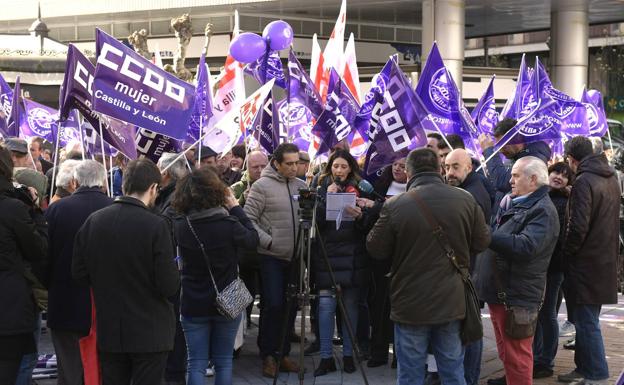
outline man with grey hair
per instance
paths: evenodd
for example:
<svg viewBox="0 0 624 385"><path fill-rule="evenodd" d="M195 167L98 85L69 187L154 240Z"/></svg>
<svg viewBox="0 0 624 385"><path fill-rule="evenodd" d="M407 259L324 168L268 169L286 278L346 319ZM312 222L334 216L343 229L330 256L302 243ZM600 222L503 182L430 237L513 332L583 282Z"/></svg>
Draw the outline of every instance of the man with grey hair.
<svg viewBox="0 0 624 385"><path fill-rule="evenodd" d="M69 159L61 163L55 182L56 188L54 191L54 196L51 198L50 203L51 204L61 199L69 196L75 191L78 186L76 179L74 177L74 171L76 167L81 161Z"/></svg>
<svg viewBox="0 0 624 385"><path fill-rule="evenodd" d="M112 200L104 192L106 173L103 166L94 160L77 161L73 174L78 187L72 195L58 201L49 207L45 214L49 227L48 239L50 263L48 297L48 319L47 324L50 329L57 358L59 385L79 385L83 383L83 372L78 339L88 334L91 324L91 301L88 287L76 285L71 275L71 265L75 235L86 220L92 213L111 204ZM62 166L58 176L64 171ZM63 165L71 161L67 160Z"/></svg>
<svg viewBox="0 0 624 385"><path fill-rule="evenodd" d="M505 325L510 314L505 308L514 308L519 311L526 311L536 321L546 282L546 275L552 253L559 235L559 223L557 211L549 196L548 175L546 166L540 158L529 156L517 160L511 171L511 193L505 196L501 202L493 226L492 241L488 250L477 257L477 265L474 278L480 299L488 303L492 322L495 332L499 356L504 365L505 377L488 380L488 384L502 384L532 385L533 367L533 335L517 336L508 336Z"/></svg>
<svg viewBox="0 0 624 385"><path fill-rule="evenodd" d="M178 158L178 154L174 153L164 153L158 161L157 165L162 175L161 189L154 207L154 211L161 214L166 212L170 205L177 181L181 179L188 174L188 168L184 157Z"/></svg>

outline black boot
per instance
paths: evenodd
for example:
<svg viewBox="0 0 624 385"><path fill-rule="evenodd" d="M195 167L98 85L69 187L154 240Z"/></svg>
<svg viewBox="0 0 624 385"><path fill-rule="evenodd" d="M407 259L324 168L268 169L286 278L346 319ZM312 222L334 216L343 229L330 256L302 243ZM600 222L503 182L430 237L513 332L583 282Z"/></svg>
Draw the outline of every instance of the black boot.
<svg viewBox="0 0 624 385"><path fill-rule="evenodd" d="M318 367L317 368L314 372L314 377L322 376L326 374L331 372L335 372L337 370L336 367L335 362L333 358L323 358L320 362Z"/></svg>
<svg viewBox="0 0 624 385"><path fill-rule="evenodd" d="M354 360L352 356L344 356L343 359L343 368L344 372L348 373L352 373L356 371L356 366L355 368Z"/></svg>

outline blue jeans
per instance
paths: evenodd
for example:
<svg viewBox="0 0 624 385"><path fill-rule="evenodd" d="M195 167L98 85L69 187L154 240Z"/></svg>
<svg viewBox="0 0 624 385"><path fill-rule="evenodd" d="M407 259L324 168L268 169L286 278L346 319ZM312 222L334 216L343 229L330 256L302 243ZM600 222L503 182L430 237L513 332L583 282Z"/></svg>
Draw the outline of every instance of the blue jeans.
<svg viewBox="0 0 624 385"><path fill-rule="evenodd" d="M562 272L548 274L547 279L543 305L540 311L533 343L534 365L551 369L554 367L554 362L558 347L559 339L559 329L557 309L557 302L559 293L564 277Z"/></svg>
<svg viewBox="0 0 624 385"><path fill-rule="evenodd" d="M234 320L229 320L220 315L205 317L182 317L181 322L185 337L188 351L187 385L203 385L205 381L205 370L211 360L215 366L215 385L228 385L232 383L232 363L235 338L242 316L241 314Z"/></svg>
<svg viewBox="0 0 624 385"><path fill-rule="evenodd" d="M480 376L480 369L482 357L483 345L483 340L481 339L465 346L464 365L464 375L467 385L478 385Z"/></svg>
<svg viewBox="0 0 624 385"><path fill-rule="evenodd" d="M605 356L605 351L599 323L599 317L601 309L601 305L592 305L576 304L574 308L574 317L576 333L575 358L576 370L585 378L589 380L603 380L609 377L608 365Z"/></svg>
<svg viewBox="0 0 624 385"><path fill-rule="evenodd" d="M286 332L288 333L293 328L296 316L296 301L292 301L292 307L289 312L286 308L286 293L291 271L291 263L271 256L261 255L261 270L262 290L259 333L258 339L261 356L264 358L270 355L277 358L280 347L279 345L282 334L283 323L285 315L289 317ZM282 350L283 356L288 356L290 349L290 343L287 333Z"/></svg>
<svg viewBox="0 0 624 385"><path fill-rule="evenodd" d="M426 371L426 362L428 346L431 346L437 365L439 375L443 384L448 385L466 385L464 374L464 350L460 337L460 321L454 321L447 323L434 325L418 326L396 323L394 328L396 353L398 364L397 385L423 385Z"/></svg>
<svg viewBox="0 0 624 385"><path fill-rule="evenodd" d="M336 313L337 301L333 290L321 290L319 294L319 306L318 310L319 318L320 354L321 358L332 358L332 338L334 334L335 318ZM354 333L356 333L359 313L358 305L360 294L360 288L344 288L342 291L342 298ZM345 317L342 318L343 356L353 357L352 343L347 329Z"/></svg>
<svg viewBox="0 0 624 385"><path fill-rule="evenodd" d="M32 377L33 371L37 363L38 359L38 354L36 351L35 353L27 354L22 357L22 359L19 370L15 385L30 385L32 382ZM37 311L35 322L35 326L34 337L36 346L38 347L41 335L41 313Z"/></svg>

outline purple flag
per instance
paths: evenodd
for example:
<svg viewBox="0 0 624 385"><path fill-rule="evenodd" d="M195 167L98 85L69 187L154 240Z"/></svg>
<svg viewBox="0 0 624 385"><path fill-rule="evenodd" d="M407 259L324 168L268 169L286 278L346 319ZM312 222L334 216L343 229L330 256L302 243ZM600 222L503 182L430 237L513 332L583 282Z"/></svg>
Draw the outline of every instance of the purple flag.
<svg viewBox="0 0 624 385"><path fill-rule="evenodd" d="M398 58L396 54L390 58L382 69L380 73L374 76L371 82L371 88L365 96L364 101L354 120L354 127L360 134L365 141L368 141L370 124L373 113L374 110L380 108L383 103L386 86L389 80L390 74L392 67L392 62L396 62Z"/></svg>
<svg viewBox="0 0 624 385"><path fill-rule="evenodd" d="M81 142L80 126L80 122L79 113L76 109L72 109L66 121L63 122L56 125L61 127L61 132L59 138L59 145L64 147L70 142L74 141ZM53 134L56 139L56 131Z"/></svg>
<svg viewBox="0 0 624 385"><path fill-rule="evenodd" d="M478 132L493 135L493 131L499 120L495 105L493 86L495 75L493 75L485 92L473 110L471 116L476 125Z"/></svg>
<svg viewBox="0 0 624 385"><path fill-rule="evenodd" d="M72 108L77 108L95 130L99 132L99 125L102 124L104 140L132 160L136 158L136 149L134 142L136 127L115 119L97 114L92 108L92 99L95 68L91 62L74 46L70 44L68 50L65 76L59 100L60 108L59 113L61 121L66 120Z"/></svg>
<svg viewBox="0 0 624 385"><path fill-rule="evenodd" d="M322 112L323 108L321 98L308 74L305 71L291 49L289 55L288 67L289 73L287 95L286 113L285 115L280 107L280 123L288 126L288 136L301 150L308 151L314 143L314 137L312 133L312 129L315 121Z"/></svg>
<svg viewBox="0 0 624 385"><path fill-rule="evenodd" d="M590 136L602 137L608 131L608 125L604 108L602 96L600 92L596 90L589 90L584 89L581 100L587 111L587 118L589 126Z"/></svg>
<svg viewBox="0 0 624 385"><path fill-rule="evenodd" d="M162 154L168 152L180 152L182 148L181 142L170 137L144 129L138 129L135 140L136 148L139 156L148 158L156 163Z"/></svg>
<svg viewBox="0 0 624 385"><path fill-rule="evenodd" d="M400 158L406 157L411 149L421 147L426 144L426 135L422 127L421 123L428 114L424 104L412 88L397 64L393 62L386 91L384 95L384 101L377 114L373 114L371 125L374 133L370 136L371 144L367 153L365 169L368 175Z"/></svg>
<svg viewBox="0 0 624 385"><path fill-rule="evenodd" d="M262 85L272 79L275 79L275 85L286 90L287 86L287 83L282 64L278 51L269 51L267 55L264 55L254 62L250 63L244 68L244 72L254 78Z"/></svg>
<svg viewBox="0 0 624 385"><path fill-rule="evenodd" d="M269 154L272 154L274 150L280 142L278 132L279 122L277 118L278 114L276 107L276 103L273 99L271 90L263 104L260 112L256 114L252 126L252 132L251 132L253 140Z"/></svg>
<svg viewBox="0 0 624 385"><path fill-rule="evenodd" d="M81 128L83 132L83 138L85 146L85 152L88 156L101 155L102 153L102 144L104 147L104 156L112 156L116 154L116 150L105 141L102 143L100 135L98 133L99 128L94 128L86 119L82 124Z"/></svg>
<svg viewBox="0 0 624 385"><path fill-rule="evenodd" d="M455 87L450 74L445 67L436 43L434 42L416 87L416 93L422 101L430 115L422 123L424 128L430 131L434 131L436 126L445 134L459 134L461 121L458 108L457 97L453 92Z"/></svg>
<svg viewBox="0 0 624 385"><path fill-rule="evenodd" d="M7 122L9 115L11 111L11 105L13 97L13 91L0 73L0 136L7 135L8 122Z"/></svg>
<svg viewBox="0 0 624 385"><path fill-rule="evenodd" d="M320 140L320 146L318 150L320 154L328 152L337 144L349 136L352 131L352 126L358 111L360 110L358 103L336 71L332 68L330 71L330 76L328 86L328 95L325 108L314 125L312 131Z"/></svg>
<svg viewBox="0 0 624 385"><path fill-rule="evenodd" d="M185 140L195 97L195 90L193 86L168 73L101 30L96 29L96 49L97 63L93 83L93 110L152 131L181 140Z"/></svg>
<svg viewBox="0 0 624 385"><path fill-rule="evenodd" d="M198 140L201 135L200 132L200 123L206 128L213 114L212 109L213 105L212 100L212 94L209 71L205 63L205 52L202 52L199 63L199 67L197 75L197 82L195 94L195 100L190 122L186 138L187 143L193 143Z"/></svg>
<svg viewBox="0 0 624 385"><path fill-rule="evenodd" d="M21 77L17 76L13 92L11 103L11 112L9 115L7 128L6 133L6 137L18 137L20 133L20 127L23 123L22 120L23 116L23 112L19 100L21 91L20 88L20 78Z"/></svg>
<svg viewBox="0 0 624 385"><path fill-rule="evenodd" d="M513 93L507 101L500 115L500 119L509 118L518 120L523 112L527 107L531 108L535 106L536 102L535 91L531 84L531 70L527 67L524 54L523 54L516 84Z"/></svg>
<svg viewBox="0 0 624 385"><path fill-rule="evenodd" d="M24 124L22 123L20 127L22 136L27 138L34 137L40 137L52 143L56 143L56 137L53 135L57 132L58 118L58 110L46 106L28 99L23 99L24 110L26 118Z"/></svg>

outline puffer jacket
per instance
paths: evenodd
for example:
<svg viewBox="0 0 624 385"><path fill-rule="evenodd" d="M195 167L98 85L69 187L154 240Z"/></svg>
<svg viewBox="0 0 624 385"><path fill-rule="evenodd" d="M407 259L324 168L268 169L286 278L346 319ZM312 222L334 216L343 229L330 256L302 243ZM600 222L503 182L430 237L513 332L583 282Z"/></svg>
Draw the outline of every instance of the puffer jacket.
<svg viewBox="0 0 624 385"><path fill-rule="evenodd" d="M44 281L43 273L47 252L47 226L42 216L35 213L29 213L29 208L21 201L15 198L14 189L12 183L0 177L0 310L0 336L7 336L33 332L35 328L36 307L30 285L24 274L27 265L31 266L33 272L40 280Z"/></svg>
<svg viewBox="0 0 624 385"><path fill-rule="evenodd" d="M605 154L588 156L580 162L577 171L577 176L572 188L568 207L566 236L562 246L564 262L567 266L566 277L566 284L569 289L570 299L579 304L610 304L617 303L617 261L619 249L619 222L620 190L614 170L609 166Z"/></svg>
<svg viewBox="0 0 624 385"><path fill-rule="evenodd" d="M416 192L428 207L438 223L443 229L461 267L469 269L470 255L483 251L490 242L490 234L481 209L469 192L444 184L440 174L432 172L424 172L416 175L408 184L408 191L387 200L382 209L380 217L367 237L367 248L372 258L380 259L392 257L392 274L390 282L391 319L396 322L412 325L428 325L444 323L465 318L465 297L464 286L460 276L447 257L444 251L434 237L433 230L412 196Z"/></svg>
<svg viewBox="0 0 624 385"><path fill-rule="evenodd" d="M280 175L270 163L263 171L260 179L253 183L244 206L245 212L253 223L259 235L258 253L272 256L278 259L290 261L293 255L299 226L298 205L297 199L299 189L307 187L306 183L296 178L288 179Z"/></svg>
<svg viewBox="0 0 624 385"><path fill-rule="evenodd" d="M503 290L506 295L506 304L531 308L537 308L542 300L545 286L548 266L559 235L559 222L557 212L548 194L549 186L542 186L523 200L502 210L493 226L492 241L488 249L477 257L474 278L474 283L481 300L493 304L501 303L498 298L498 290L494 275L494 258Z"/></svg>
<svg viewBox="0 0 624 385"><path fill-rule="evenodd" d="M326 221L326 199L328 186L333 182L331 177L326 177L321 183L318 190L319 202L317 206L317 222L322 240L325 246L327 257L337 283L343 287L360 287L367 284L370 273L368 258L365 247L365 230L363 226L366 221L364 211L362 217L354 221L342 221L339 229L336 229L336 221ZM312 263L313 280L317 289L328 289L332 287L331 277L318 244L314 248ZM351 179L346 184L355 188L358 184ZM311 186L315 186L314 180Z"/></svg>

